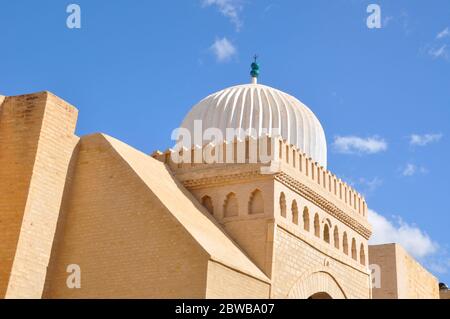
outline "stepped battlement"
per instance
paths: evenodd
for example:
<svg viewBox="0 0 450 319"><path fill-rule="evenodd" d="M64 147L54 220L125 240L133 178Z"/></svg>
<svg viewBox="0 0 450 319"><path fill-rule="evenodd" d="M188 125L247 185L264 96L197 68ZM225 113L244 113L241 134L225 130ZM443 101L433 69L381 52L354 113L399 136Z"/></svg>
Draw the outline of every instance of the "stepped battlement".
<svg viewBox="0 0 450 319"><path fill-rule="evenodd" d="M210 165L249 164L260 164L264 166L272 167L277 164L293 176L298 177L316 190L320 189L338 201L353 213L367 219L367 204L363 196L350 185L322 166L296 147L280 137L273 137L266 135L259 138L249 137L242 139L236 138L232 141L225 141L217 144L211 143L201 146L193 146L192 148L178 147L164 151L156 151L151 156L158 160L167 164L175 172L189 171L193 169L206 167Z"/></svg>

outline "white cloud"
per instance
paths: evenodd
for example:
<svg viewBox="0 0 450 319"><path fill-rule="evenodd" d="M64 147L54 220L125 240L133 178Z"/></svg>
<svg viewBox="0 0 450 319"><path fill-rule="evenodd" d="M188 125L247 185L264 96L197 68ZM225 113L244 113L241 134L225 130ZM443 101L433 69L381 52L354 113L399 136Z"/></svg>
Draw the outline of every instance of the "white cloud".
<svg viewBox="0 0 450 319"><path fill-rule="evenodd" d="M394 20L394 17L392 16L386 16L383 20L383 24L382 22L383 27L389 27L387 26L391 23L390 22Z"/></svg>
<svg viewBox="0 0 450 319"><path fill-rule="evenodd" d="M403 170L402 175L405 176L411 176L415 175L416 171L417 171L417 167L413 164L407 164Z"/></svg>
<svg viewBox="0 0 450 319"><path fill-rule="evenodd" d="M272 3L268 5L267 5L264 10L263 13L264 11L264 15L265 14L272 10L273 8L278 7L278 5L273 3Z"/></svg>
<svg viewBox="0 0 450 319"><path fill-rule="evenodd" d="M450 31L448 26L447 28L446 28L442 31L437 34L436 39L440 39L450 36Z"/></svg>
<svg viewBox="0 0 450 319"><path fill-rule="evenodd" d="M346 154L373 154L381 152L387 150L388 146L385 140L380 138L376 136L369 138L362 138L355 136L336 136L333 145L336 151Z"/></svg>
<svg viewBox="0 0 450 319"><path fill-rule="evenodd" d="M359 184L363 186L362 192L366 194L370 194L383 185L383 180L378 177L374 177L373 179L369 179L361 178L359 180Z"/></svg>
<svg viewBox="0 0 450 319"><path fill-rule="evenodd" d="M439 32L435 37L432 42L426 45L421 51L427 54L432 58L436 60L438 59L442 59L449 60L450 58L449 46L448 43L443 43L443 39L450 37L450 28L446 26L446 28Z"/></svg>
<svg viewBox="0 0 450 319"><path fill-rule="evenodd" d="M430 262L427 263L428 268L432 271L439 274L447 274L450 266L450 259L446 261L439 260Z"/></svg>
<svg viewBox="0 0 450 319"><path fill-rule="evenodd" d="M383 14L382 27L386 28L391 25L394 25L398 27L401 27L405 35L408 36L412 33L412 29L410 26L409 20L409 15L406 11L402 11L400 14L396 15L397 16L391 15Z"/></svg>
<svg viewBox="0 0 450 319"><path fill-rule="evenodd" d="M228 61L236 54L237 50L233 44L226 38L225 37L221 39L216 39L212 46L211 45L210 49L215 55L218 62L224 62Z"/></svg>
<svg viewBox="0 0 450 319"><path fill-rule="evenodd" d="M443 45L439 47L433 47L428 50L428 54L435 59L442 58L448 59L449 55L448 49L446 44Z"/></svg>
<svg viewBox="0 0 450 319"><path fill-rule="evenodd" d="M380 177L376 176L372 178L363 178L365 177L355 178L354 178L350 176L341 175L342 179L347 181L347 183L355 189L356 189L367 198L371 196L376 190L382 186L384 181Z"/></svg>
<svg viewBox="0 0 450 319"><path fill-rule="evenodd" d="M418 173L422 174L426 174L428 171L425 167L416 165L411 163L409 163L405 165L405 166L402 170L402 175L406 177L410 177L415 175Z"/></svg>
<svg viewBox="0 0 450 319"><path fill-rule="evenodd" d="M413 134L410 137L410 145L415 146L425 146L431 143L437 142L441 140L443 136L443 134L427 134L423 135Z"/></svg>
<svg viewBox="0 0 450 319"><path fill-rule="evenodd" d="M368 218L373 228L373 234L369 242L372 245L391 243L398 243L410 253L413 256L420 259L436 253L439 247L437 243L432 240L427 234L415 225L408 224L401 219L396 217L397 221L390 221L383 216L372 210L369 210Z"/></svg>
<svg viewBox="0 0 450 319"><path fill-rule="evenodd" d="M450 31L449 27L446 27L446 28L438 33L432 42L428 44L424 47L423 52L425 52L431 57L436 60L439 59L443 59L448 60L450 59L450 55L448 43L443 43L443 39L450 37Z"/></svg>
<svg viewBox="0 0 450 319"><path fill-rule="evenodd" d="M408 12L404 11L403 11L400 16L400 20L403 28L403 30L406 36L409 36L412 32L413 31L410 24L410 20Z"/></svg>
<svg viewBox="0 0 450 319"><path fill-rule="evenodd" d="M203 6L216 6L221 14L228 18L234 25L237 31L239 31L243 24L243 23L240 17L240 13L242 10L242 5L240 0L203 0Z"/></svg>

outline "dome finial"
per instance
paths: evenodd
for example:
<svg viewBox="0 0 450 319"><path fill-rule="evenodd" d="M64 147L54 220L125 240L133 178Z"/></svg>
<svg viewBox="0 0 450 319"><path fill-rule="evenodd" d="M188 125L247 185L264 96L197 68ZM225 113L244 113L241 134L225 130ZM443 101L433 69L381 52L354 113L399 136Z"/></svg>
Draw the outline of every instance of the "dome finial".
<svg viewBox="0 0 450 319"><path fill-rule="evenodd" d="M257 80L259 76L260 71L259 70L260 68L258 62L257 64L258 55L255 55L254 57L254 61L251 65L251 69L252 69L250 73L252 78L252 84L257 84Z"/></svg>

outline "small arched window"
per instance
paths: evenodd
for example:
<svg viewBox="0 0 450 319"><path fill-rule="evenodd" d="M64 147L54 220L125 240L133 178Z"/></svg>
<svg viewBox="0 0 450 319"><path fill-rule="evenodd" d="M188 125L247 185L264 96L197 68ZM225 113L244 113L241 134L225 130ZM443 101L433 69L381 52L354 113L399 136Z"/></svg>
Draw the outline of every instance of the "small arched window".
<svg viewBox="0 0 450 319"><path fill-rule="evenodd" d="M280 196L279 204L280 206L280 213L282 217L286 217L286 201L285 194L282 192Z"/></svg>
<svg viewBox="0 0 450 319"><path fill-rule="evenodd" d="M264 214L264 203L262 193L261 191L257 189L251 194L249 202L249 214L252 215L260 214Z"/></svg>
<svg viewBox="0 0 450 319"><path fill-rule="evenodd" d="M334 245L336 249L339 249L340 248L339 237L339 233L338 228L336 225L334 228Z"/></svg>
<svg viewBox="0 0 450 319"><path fill-rule="evenodd" d="M228 194L225 200L224 207L224 217L233 217L238 216L238 201L235 193L231 193L229 194Z"/></svg>
<svg viewBox="0 0 450 319"><path fill-rule="evenodd" d="M329 227L327 223L325 223L324 228L323 234L323 238L325 242L330 243L330 232Z"/></svg>
<svg viewBox="0 0 450 319"><path fill-rule="evenodd" d="M365 245L361 244L360 249L360 263L365 266L366 264L366 259L364 246Z"/></svg>
<svg viewBox="0 0 450 319"><path fill-rule="evenodd" d="M294 200L292 203L291 212L292 210L292 222L296 225L298 225L299 221L298 214L298 209L297 202Z"/></svg>
<svg viewBox="0 0 450 319"><path fill-rule="evenodd" d="M343 239L343 250L344 254L348 255L348 237L346 232L344 232Z"/></svg>
<svg viewBox="0 0 450 319"><path fill-rule="evenodd" d="M357 260L357 254L356 241L354 237L352 240L352 244L351 251L352 259Z"/></svg>
<svg viewBox="0 0 450 319"><path fill-rule="evenodd" d="M310 231L310 221L309 212L307 207L304 207L303 214L303 220L304 230L308 232Z"/></svg>
<svg viewBox="0 0 450 319"><path fill-rule="evenodd" d="M209 212L212 216L214 213L214 209L211 197L206 195L202 199L202 204Z"/></svg>
<svg viewBox="0 0 450 319"><path fill-rule="evenodd" d="M314 219L314 232L316 237L320 238L320 223L319 216L316 212Z"/></svg>

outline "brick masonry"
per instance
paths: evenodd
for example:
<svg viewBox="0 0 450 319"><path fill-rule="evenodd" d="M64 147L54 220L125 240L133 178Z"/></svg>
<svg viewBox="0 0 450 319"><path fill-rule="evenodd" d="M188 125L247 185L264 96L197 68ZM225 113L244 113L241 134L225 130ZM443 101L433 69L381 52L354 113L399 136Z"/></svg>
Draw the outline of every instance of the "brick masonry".
<svg viewBox="0 0 450 319"><path fill-rule="evenodd" d="M439 299L439 287L438 280L409 255L400 245L394 244L387 244L385 245L379 245L369 246L369 252L370 264L379 265L381 273L381 287L373 289L373 295L374 299Z"/></svg>
<svg viewBox="0 0 450 319"><path fill-rule="evenodd" d="M78 110L48 92L34 94L6 98L2 105L0 119L0 205L1 216L0 231L1 258L0 273L0 294L7 298L41 298L46 273L64 187L68 165L77 139L74 133Z"/></svg>
<svg viewBox="0 0 450 319"><path fill-rule="evenodd" d="M437 281L399 247L369 251L368 240L371 228L367 220L365 199L331 173L313 163L297 150L281 142L276 160L267 167L257 164L197 165L186 167L166 163L167 154L157 153L158 161L107 135L95 134L79 138L74 134L78 110L47 91L18 97L0 97L0 297L5 298L307 298L312 297L353 298L372 298L372 292L368 267L374 260L385 265L388 272L384 277L385 290L374 291L374 297L409 298L437 297ZM81 289L69 289L67 267L74 264L81 268ZM304 209L309 210L309 230L305 224L302 214ZM201 206L206 196L209 204Z"/></svg>

